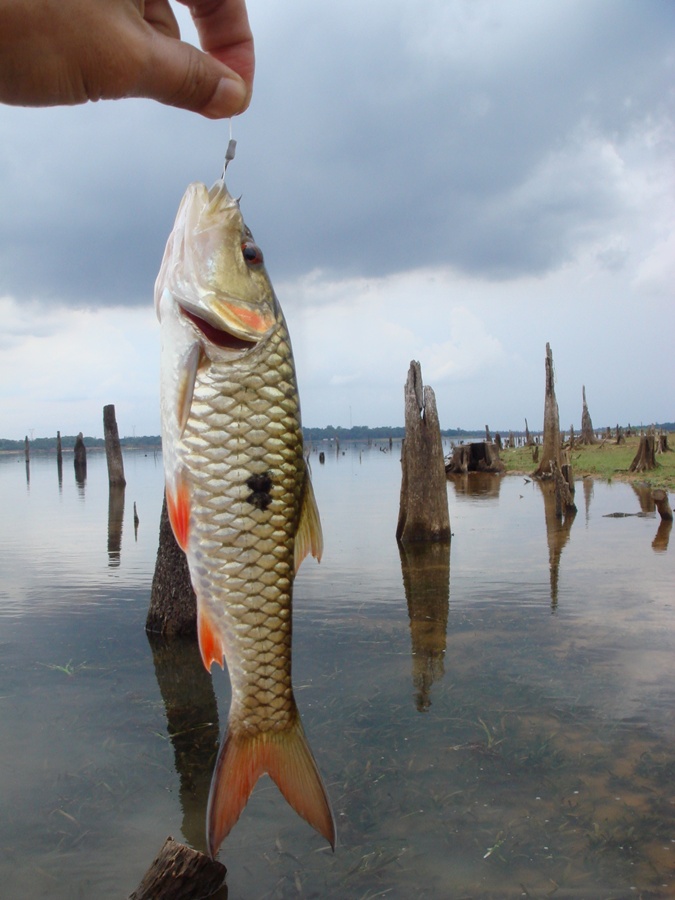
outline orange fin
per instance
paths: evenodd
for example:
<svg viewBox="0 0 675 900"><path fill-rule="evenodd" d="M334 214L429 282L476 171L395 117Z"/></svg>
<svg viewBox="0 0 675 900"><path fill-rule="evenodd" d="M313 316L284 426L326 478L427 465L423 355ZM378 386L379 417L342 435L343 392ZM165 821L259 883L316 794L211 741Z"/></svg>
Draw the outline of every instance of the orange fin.
<svg viewBox="0 0 675 900"><path fill-rule="evenodd" d="M190 496L188 484L180 475L176 477L175 487L173 491L167 487L166 494L168 516L177 542L184 552L187 548L189 535L190 513Z"/></svg>
<svg viewBox="0 0 675 900"><path fill-rule="evenodd" d="M323 550L323 537L319 513L308 470L306 475L298 528L295 539L294 558L296 574L304 558L310 553L320 562Z"/></svg>
<svg viewBox="0 0 675 900"><path fill-rule="evenodd" d="M278 732L271 731L254 735L228 733L220 749L211 784L207 810L207 845L209 854L214 857L224 839L237 821L247 802L253 788L260 775L266 772L271 776L292 808L323 836L334 850L336 838L334 822L329 800L320 775L298 718L290 730Z"/></svg>
<svg viewBox="0 0 675 900"><path fill-rule="evenodd" d="M197 625L199 645L203 662L207 671L211 672L212 663L216 662L222 668L224 668L224 648L221 636L210 619L204 612L199 603L198 605L197 618Z"/></svg>

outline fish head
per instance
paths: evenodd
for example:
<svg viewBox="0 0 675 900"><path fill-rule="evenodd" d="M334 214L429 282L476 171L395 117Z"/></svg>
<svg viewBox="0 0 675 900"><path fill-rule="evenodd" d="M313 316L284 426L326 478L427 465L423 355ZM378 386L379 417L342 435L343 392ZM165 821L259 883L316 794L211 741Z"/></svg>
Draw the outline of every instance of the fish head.
<svg viewBox="0 0 675 900"><path fill-rule="evenodd" d="M200 342L209 357L219 349L235 355L248 352L259 344L276 326L280 318L279 306L264 265L263 257L242 217L238 200L232 197L221 178L210 190L202 183L194 183L189 186L180 205L173 230L170 236L155 287L156 307L161 320L162 298L169 294L183 315L201 333Z"/></svg>

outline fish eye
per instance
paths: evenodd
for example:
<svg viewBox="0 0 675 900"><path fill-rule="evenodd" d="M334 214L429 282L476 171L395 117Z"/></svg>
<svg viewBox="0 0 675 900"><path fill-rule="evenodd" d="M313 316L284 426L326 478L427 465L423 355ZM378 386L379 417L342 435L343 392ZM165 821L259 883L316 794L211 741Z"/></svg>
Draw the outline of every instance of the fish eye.
<svg viewBox="0 0 675 900"><path fill-rule="evenodd" d="M241 244L243 256L248 265L253 266L261 265L263 262L263 255L261 250L253 241L245 241Z"/></svg>

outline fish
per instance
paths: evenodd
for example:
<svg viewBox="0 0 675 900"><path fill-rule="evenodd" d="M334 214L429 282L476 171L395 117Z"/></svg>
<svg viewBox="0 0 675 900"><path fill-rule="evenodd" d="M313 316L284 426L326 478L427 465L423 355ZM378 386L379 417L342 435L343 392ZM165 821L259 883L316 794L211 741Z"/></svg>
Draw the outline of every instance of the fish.
<svg viewBox="0 0 675 900"><path fill-rule="evenodd" d="M180 204L155 284L155 307L160 322L161 358L160 398L167 512L177 543L185 552L197 601L197 633L203 663L210 673L213 663L228 667L232 695L226 732L215 763L207 806L205 843L212 859L240 816L259 777L267 772L291 806L335 848L335 823L328 795L304 732L293 691L291 673L293 581L302 560L310 554L320 560L324 548L320 518L303 449L300 406L290 335L260 250L244 221L239 205L221 177L209 190L203 183L190 184Z"/></svg>

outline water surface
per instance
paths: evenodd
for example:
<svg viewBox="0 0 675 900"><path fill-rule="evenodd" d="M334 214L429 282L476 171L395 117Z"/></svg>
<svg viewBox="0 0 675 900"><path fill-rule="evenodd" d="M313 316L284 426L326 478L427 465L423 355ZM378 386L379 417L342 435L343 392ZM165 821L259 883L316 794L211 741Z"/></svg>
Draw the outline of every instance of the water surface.
<svg viewBox="0 0 675 900"><path fill-rule="evenodd" d="M295 584L294 682L306 729L333 801L340 836L336 854L288 808L271 781L263 779L221 853L231 898L348 898L675 897L675 608L673 549L644 497L627 485L577 481L577 516L559 524L542 487L521 477L468 477L447 483L453 537L451 547L401 553L394 538L400 481L399 448L377 445L325 446L325 465L312 453L313 480L324 524L326 551L321 565L306 561ZM217 736L226 721L229 691L226 675L206 676L193 645L148 642L144 629L156 549L162 490L161 458L135 453L124 456L128 484L123 496L109 496L104 455L90 453L86 483L77 485L68 456L60 482L54 458L34 457L27 477L23 458L0 456L0 739L0 892L3 898L122 898L132 891L169 834L202 850L204 807ZM645 516L606 517L646 509ZM141 521L134 534L133 501Z"/></svg>

